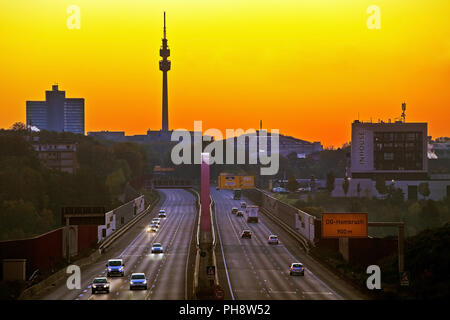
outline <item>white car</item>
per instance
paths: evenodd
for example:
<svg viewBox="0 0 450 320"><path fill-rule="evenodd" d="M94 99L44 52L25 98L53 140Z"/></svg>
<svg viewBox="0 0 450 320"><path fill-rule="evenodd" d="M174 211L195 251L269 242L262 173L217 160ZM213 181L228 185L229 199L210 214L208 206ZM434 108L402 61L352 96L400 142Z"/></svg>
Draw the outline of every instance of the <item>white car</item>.
<svg viewBox="0 0 450 320"><path fill-rule="evenodd" d="M153 224L157 224L160 225L160 218L153 218L151 223Z"/></svg>
<svg viewBox="0 0 450 320"><path fill-rule="evenodd" d="M158 213L159 218L166 218L166 213L164 209L160 209L162 210L159 210L159 215Z"/></svg>
<svg viewBox="0 0 450 320"><path fill-rule="evenodd" d="M268 238L268 244L279 244L279 240L277 235L270 235Z"/></svg>
<svg viewBox="0 0 450 320"><path fill-rule="evenodd" d="M153 232L157 232L159 227L158 224L154 223L156 224L151 224L151 225L147 227L147 231L148 233Z"/></svg>
<svg viewBox="0 0 450 320"><path fill-rule="evenodd" d="M146 277L144 273L132 273L130 279L130 290L132 290L136 288L141 289L147 290L147 282Z"/></svg>
<svg viewBox="0 0 450 320"><path fill-rule="evenodd" d="M164 252L163 245L162 247L161 243L155 243L152 245L151 252L152 253L162 253Z"/></svg>

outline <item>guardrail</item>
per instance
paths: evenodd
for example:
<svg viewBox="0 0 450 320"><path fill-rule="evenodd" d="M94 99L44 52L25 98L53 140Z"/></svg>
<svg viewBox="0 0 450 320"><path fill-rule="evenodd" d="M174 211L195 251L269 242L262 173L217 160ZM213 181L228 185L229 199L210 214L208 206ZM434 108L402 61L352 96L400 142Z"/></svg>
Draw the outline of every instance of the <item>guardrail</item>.
<svg viewBox="0 0 450 320"><path fill-rule="evenodd" d="M201 229L200 231L201 213L202 215L201 208L200 195L196 190L190 189L197 199L198 215L197 231L196 240L196 257L194 269L193 297L194 295L195 297L198 290L199 278L200 260L201 254L200 241L200 237ZM213 213L215 209L215 203L210 195L210 206L209 204L210 212L210 216L212 232L212 261L214 266L216 266L216 270L214 278L214 282L215 286L219 286L219 281L217 269L217 262L215 254L216 238L215 228L213 216Z"/></svg>
<svg viewBox="0 0 450 320"><path fill-rule="evenodd" d="M194 274L193 293L193 297L195 297L198 287L199 263L200 265L200 231L201 211L200 196L196 190L194 189L189 189L194 195L196 197L197 201L196 200L196 205L198 209L198 219L196 237L196 256L194 268Z"/></svg>
<svg viewBox="0 0 450 320"><path fill-rule="evenodd" d="M160 200L160 196L158 192L158 198L152 203L143 211L138 215L131 220L126 224L124 225L110 236L104 241L100 244L99 249L99 253L102 254L110 245L127 231L135 224L144 217L147 213L151 212L156 205Z"/></svg>

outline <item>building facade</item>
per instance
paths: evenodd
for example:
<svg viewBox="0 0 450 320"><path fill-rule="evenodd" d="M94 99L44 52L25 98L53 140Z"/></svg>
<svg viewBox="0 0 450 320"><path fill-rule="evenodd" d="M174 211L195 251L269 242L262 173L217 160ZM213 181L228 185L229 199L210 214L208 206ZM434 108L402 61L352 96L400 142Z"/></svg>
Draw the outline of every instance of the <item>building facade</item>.
<svg viewBox="0 0 450 320"><path fill-rule="evenodd" d="M376 182L379 177L383 177L387 186L392 186L397 189L401 189L406 200L430 199L441 200L446 197L450 197L450 175L446 174L438 175L430 173L428 163L429 149L427 131L427 123L408 123L399 121L394 123L366 123L355 121L352 125L352 134L349 185L347 194L344 193L344 178L335 179L335 187L332 193L332 197L384 197L377 191ZM429 196L425 197L419 193L420 184L427 184L430 192Z"/></svg>
<svg viewBox="0 0 450 320"><path fill-rule="evenodd" d="M39 158L42 163L49 168L73 174L75 173L78 167L76 152L77 149L76 144L71 143L63 144L65 143L46 144L34 143L33 146L38 155Z"/></svg>
<svg viewBox="0 0 450 320"><path fill-rule="evenodd" d="M42 130L62 132L71 132L84 135L85 131L85 102L83 98L65 98L65 91L61 91L58 89L58 85L53 85L51 91L46 91L46 101L26 101L26 122L28 126L32 126Z"/></svg>
<svg viewBox="0 0 450 320"><path fill-rule="evenodd" d="M376 123L366 123L355 121L352 125L351 164L351 178L365 178L374 179L378 176L382 176L389 180L411 180L426 179L428 175L428 162L427 123L407 123L403 122L387 123L382 122Z"/></svg>

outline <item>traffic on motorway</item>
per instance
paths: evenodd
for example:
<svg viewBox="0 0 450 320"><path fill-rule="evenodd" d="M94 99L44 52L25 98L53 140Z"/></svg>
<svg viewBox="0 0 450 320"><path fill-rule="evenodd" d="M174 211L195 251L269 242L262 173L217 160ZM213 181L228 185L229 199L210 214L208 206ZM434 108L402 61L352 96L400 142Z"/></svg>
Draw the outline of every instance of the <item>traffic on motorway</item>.
<svg viewBox="0 0 450 320"><path fill-rule="evenodd" d="M123 259L118 258L114 259L109 259L106 264L106 273L107 277L97 277L93 279L91 286L91 294L103 293L106 294L110 293L110 283L108 278L119 276L120 277L124 277L126 272L125 269L125 265ZM129 290L139 289L144 290L148 290L147 280L145 272L133 272L129 277ZM165 209L160 209L157 218L153 218L150 225L147 225L146 232L157 233L160 229L163 220L167 217ZM151 254L164 254L164 248L162 244L158 242L151 243Z"/></svg>

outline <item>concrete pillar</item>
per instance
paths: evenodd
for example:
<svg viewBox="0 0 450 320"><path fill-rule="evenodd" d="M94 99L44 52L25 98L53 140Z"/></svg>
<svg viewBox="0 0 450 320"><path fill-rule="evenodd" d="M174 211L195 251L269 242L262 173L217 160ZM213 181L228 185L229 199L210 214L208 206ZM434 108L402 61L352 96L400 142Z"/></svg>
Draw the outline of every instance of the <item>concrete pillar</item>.
<svg viewBox="0 0 450 320"><path fill-rule="evenodd" d="M349 238L339 238L339 251L342 255L345 261L349 262Z"/></svg>

